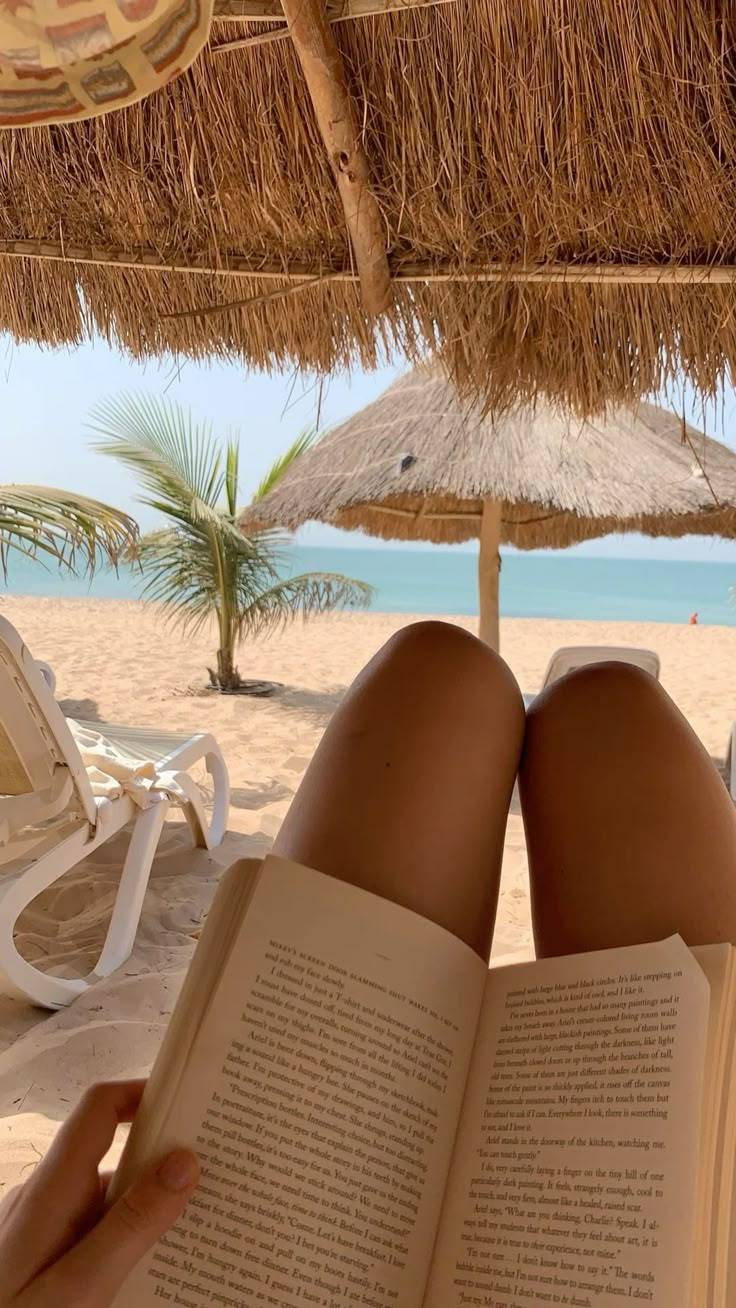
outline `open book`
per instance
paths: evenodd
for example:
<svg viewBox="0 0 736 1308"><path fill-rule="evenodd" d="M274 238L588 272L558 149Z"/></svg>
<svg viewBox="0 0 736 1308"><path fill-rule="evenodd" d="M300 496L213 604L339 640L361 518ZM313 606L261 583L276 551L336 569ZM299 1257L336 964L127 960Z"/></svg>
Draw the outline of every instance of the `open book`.
<svg viewBox="0 0 736 1308"><path fill-rule="evenodd" d="M548 1304L608 1308L634 1303L666 1308L719 1308L736 1303L736 1223L732 1232L736 1106L730 1091L734 1053L736 976L731 945L688 950L678 936L661 943L490 969L456 937L407 910L303 867L272 858L262 864L237 863L221 883L114 1182L117 1193L144 1165L178 1144L190 1143L202 1158L202 1180L179 1221L128 1280L114 1307L271 1308L524 1308Z"/></svg>

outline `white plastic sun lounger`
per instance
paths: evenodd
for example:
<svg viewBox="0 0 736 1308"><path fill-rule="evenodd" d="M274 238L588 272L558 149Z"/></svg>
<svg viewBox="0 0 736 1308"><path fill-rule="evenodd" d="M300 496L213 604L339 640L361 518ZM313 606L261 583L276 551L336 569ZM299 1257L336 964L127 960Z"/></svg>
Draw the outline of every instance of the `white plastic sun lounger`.
<svg viewBox="0 0 736 1308"><path fill-rule="evenodd" d="M659 679L660 671L660 659L656 652L641 648L630 647L575 646L559 648L553 655L547 668L540 691L571 672L588 665L601 662L622 662L631 664L651 674L655 679ZM528 708L536 696L537 692L524 694L525 707Z"/></svg>
<svg viewBox="0 0 736 1308"><path fill-rule="evenodd" d="M147 808L139 808L128 792L114 798L96 798L70 727L55 699L45 676L11 624L0 616L0 990L52 1009L67 1005L97 979L109 975L129 957L134 942L154 854L172 799L165 790L153 790ZM84 979L67 979L43 973L19 954L14 941L14 927L22 911L40 893L132 821L134 825L105 942L93 973ZM229 779L221 751L211 734L188 736L91 722L90 726L130 759L154 761L157 775L164 773L173 785L197 846L213 848L224 836L229 808ZM203 760L213 782L213 812L209 821L201 795L188 769Z"/></svg>
<svg viewBox="0 0 736 1308"><path fill-rule="evenodd" d="M56 677L54 671L48 663L36 659L36 663L53 695L56 689Z"/></svg>

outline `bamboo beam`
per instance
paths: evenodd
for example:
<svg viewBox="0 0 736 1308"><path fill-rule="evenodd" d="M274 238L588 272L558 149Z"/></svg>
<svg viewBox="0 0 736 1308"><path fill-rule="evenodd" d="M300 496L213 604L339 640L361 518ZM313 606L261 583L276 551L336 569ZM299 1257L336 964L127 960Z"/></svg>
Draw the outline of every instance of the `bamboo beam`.
<svg viewBox="0 0 736 1308"><path fill-rule="evenodd" d="M299 59L343 206L360 283L363 304L367 315L376 316L388 307L391 297L391 282L385 244L385 229L378 205L370 189L370 171L348 90L340 54L322 0L282 0L295 50Z"/></svg>
<svg viewBox="0 0 736 1308"><path fill-rule="evenodd" d="M284 17L281 0L266 0L265 6L258 0L221 0L229 8L226 14L216 8L214 18L223 21L277 21L284 18L283 26L259 33L210 44L207 48L211 55L239 49L251 48L285 41L289 36L289 30ZM335 3L328 1L326 6L328 20L331 25L342 23L348 20L419 8L423 8L455 2L455 0L339 0ZM229 12L243 9L247 12ZM271 13L272 7L276 12Z"/></svg>
<svg viewBox="0 0 736 1308"><path fill-rule="evenodd" d="M398 11L419 8L432 7L439 4L454 3L456 0L326 0L325 6L328 22L333 23ZM217 22L256 21L273 22L286 20L281 0L215 0L213 19Z"/></svg>
<svg viewBox="0 0 736 1308"><path fill-rule="evenodd" d="M457 521L462 522L475 521L480 522L483 516L481 511L447 511L429 512L425 510L426 500L419 510L410 510L378 503L362 503L351 506L345 506L361 512L370 511L380 515L386 515L416 521L420 518L422 522L431 521Z"/></svg>
<svg viewBox="0 0 736 1308"><path fill-rule="evenodd" d="M328 273L322 277L292 283L285 287L278 287L267 292L223 302L216 302L210 305L163 313L161 315L161 320L183 320L193 318L204 318L239 309L250 309L266 303L293 297L312 287L334 280Z"/></svg>
<svg viewBox="0 0 736 1308"><path fill-rule="evenodd" d="M238 21L285 21L281 0L215 0L213 15L213 21L231 22Z"/></svg>
<svg viewBox="0 0 736 1308"><path fill-rule="evenodd" d="M493 263L472 267L404 260L391 264L391 281L403 283L558 283L577 284L736 285L736 264L645 264L545 263L532 265ZM211 256L172 259L151 248L97 247L57 241L30 239L0 240L0 257L153 271L172 274L277 280L282 282L353 283L359 280L356 270L310 264L281 264L246 256L223 254L218 262Z"/></svg>
<svg viewBox="0 0 736 1308"><path fill-rule="evenodd" d="M284 26L249 36L219 42L214 44L210 41L205 49L210 56L241 49L249 49L287 41L289 37L288 27Z"/></svg>

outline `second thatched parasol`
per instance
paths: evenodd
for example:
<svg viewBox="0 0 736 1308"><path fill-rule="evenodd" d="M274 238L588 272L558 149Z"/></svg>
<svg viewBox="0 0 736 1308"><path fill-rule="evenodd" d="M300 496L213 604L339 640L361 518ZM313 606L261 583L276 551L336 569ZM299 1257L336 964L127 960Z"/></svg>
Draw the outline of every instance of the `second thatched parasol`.
<svg viewBox="0 0 736 1308"><path fill-rule="evenodd" d="M506 542L524 549L564 546L610 533L636 531L655 536L736 535L736 454L663 409L647 403L610 410L604 419L581 422L543 404L484 417L479 406L464 403L442 370L427 366L402 376L374 401L328 433L280 479L278 486L240 520L245 530L250 520L296 528L311 519L389 539L458 542L480 537L479 580L480 637L499 648L498 609L499 545Z"/></svg>

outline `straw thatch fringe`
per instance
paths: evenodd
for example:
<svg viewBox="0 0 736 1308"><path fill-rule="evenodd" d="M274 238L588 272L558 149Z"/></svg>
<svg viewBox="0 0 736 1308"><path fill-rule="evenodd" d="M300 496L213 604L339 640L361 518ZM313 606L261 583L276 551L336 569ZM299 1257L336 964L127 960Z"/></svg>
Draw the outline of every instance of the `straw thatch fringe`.
<svg viewBox="0 0 736 1308"><path fill-rule="evenodd" d="M232 299L231 279L202 276L192 279L183 294L177 274L83 268L75 275L72 265L31 265L15 260L0 262L0 300L7 323L18 340L45 340L52 344L75 344L84 339L91 323L108 340L139 357L174 350L185 355L229 357L241 353L240 343L247 338L246 360L267 367L298 365L323 371L350 366L356 357L361 367L372 368L393 353L405 352L412 360L422 355L426 337L445 341L445 353L464 391L480 389L485 401L498 408L512 403L517 393L534 396L542 378L549 397L573 404L577 412L595 412L608 397L622 403L675 381L680 366L692 385L709 395L727 375L731 360L736 358L736 321L731 293L723 290L648 288L629 288L585 289L551 288L446 287L440 306L425 288L396 288L391 312L380 319L377 331L365 321L356 288L332 283L304 289L296 301L266 303L251 309L235 309L194 320L190 311ZM488 329L496 351L490 376L478 378L479 331ZM271 290L275 284L245 277L237 283L247 299ZM163 315L178 304L188 312L180 321L165 320ZM629 323L629 340L621 339L621 321ZM666 337L656 324L670 325Z"/></svg>
<svg viewBox="0 0 736 1308"><path fill-rule="evenodd" d="M694 516L670 517L666 526L654 524L650 519L631 517L624 521L614 517L592 520L570 513L536 516L516 506L503 504L500 527L501 541L522 549L564 548L607 535L634 532L653 538L664 536L675 538L692 534L734 537L734 515L713 509ZM417 533L417 511L404 518L392 517L369 508L341 510L328 520L330 524L346 530L360 530L387 540L412 541L419 539L435 543L461 543L478 538L481 515L455 515L442 512L442 500L432 499L422 518L429 514L430 530Z"/></svg>
<svg viewBox="0 0 736 1308"><path fill-rule="evenodd" d="M324 435L286 471L276 486L241 517L244 530L254 523L296 528L313 519L391 539L457 542L477 537L489 502L500 506L500 539L521 548L560 547L613 532L640 531L650 535L716 534L736 536L736 453L681 422L674 414L648 404L609 410L604 418L579 423L539 402L534 410L518 407L494 418L481 414L480 405L464 403L439 369L420 368L398 379L374 401Z"/></svg>
<svg viewBox="0 0 736 1308"><path fill-rule="evenodd" d="M393 262L470 269L517 263L736 264L736 8L680 0L457 0L452 4L395 13L335 26ZM234 299L228 278L90 268L67 267L0 258L0 324L22 339L79 340L93 327L140 353L169 348L198 355L212 352L267 366L277 361L324 369L354 360L369 366L388 348L407 349L411 358L438 346L463 385L478 388L495 404L543 389L585 411L659 387L681 362L690 380L710 395L736 363L736 295L730 287L415 284L397 287L391 309L373 325L367 321L354 285L329 282L288 298L202 317L164 321L162 315ZM203 58L161 94L116 115L71 127L2 134L0 141L0 239L49 241L104 249L156 249L165 260L216 265L229 253L278 267L348 269L351 254L342 211L293 49L284 43ZM260 297L281 283L239 279L237 298ZM235 38L263 30L262 23L228 26Z"/></svg>

